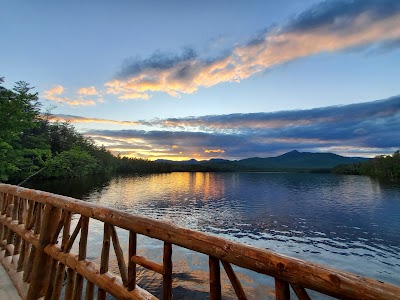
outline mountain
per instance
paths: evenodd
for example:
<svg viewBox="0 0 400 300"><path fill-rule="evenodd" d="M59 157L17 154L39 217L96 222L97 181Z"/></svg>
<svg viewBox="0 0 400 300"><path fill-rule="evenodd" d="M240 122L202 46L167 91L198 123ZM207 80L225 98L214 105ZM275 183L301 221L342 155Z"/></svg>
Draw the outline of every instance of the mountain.
<svg viewBox="0 0 400 300"><path fill-rule="evenodd" d="M238 165L247 168L254 169L282 168L287 169L330 169L338 165L355 163L368 160L364 158L352 157L346 157L331 153L322 153L300 152L295 150L276 157L262 158L250 158L241 160L237 162Z"/></svg>
<svg viewBox="0 0 400 300"><path fill-rule="evenodd" d="M190 166L190 171L194 171L197 169L203 171L286 171L304 171L329 170L336 166L343 164L351 164L368 160L367 158L355 157L346 157L331 153L321 153L301 152L294 150L278 156L263 158L257 157L249 158L236 161L232 161L221 159L213 159L206 161L199 161L192 159L188 161L163 161L179 167L177 170L185 170L184 166Z"/></svg>

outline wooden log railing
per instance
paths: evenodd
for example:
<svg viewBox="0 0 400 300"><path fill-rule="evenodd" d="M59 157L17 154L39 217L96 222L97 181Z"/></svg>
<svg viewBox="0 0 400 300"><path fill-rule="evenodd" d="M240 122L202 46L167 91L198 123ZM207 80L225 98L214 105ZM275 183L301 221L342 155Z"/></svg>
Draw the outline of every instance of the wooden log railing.
<svg viewBox="0 0 400 300"><path fill-rule="evenodd" d="M291 295L296 295L298 299L310 299L307 289L312 290L341 299L400 299L400 287L283 255L270 251L256 248L192 230L181 228L168 223L127 213L71 198L9 185L0 184L0 261L9 275L22 299L60 299L64 285L64 299L93 299L97 293L97 299L105 299L108 293L118 299L156 299L153 295L136 285L136 266L139 265L162 275L163 280L162 293L163 299L172 299L173 291L173 274L172 253L174 244L209 256L209 273L210 299L221 299L221 264L230 281L238 299L247 299L245 292L231 264L273 277L275 281L275 291L276 299L290 299ZM92 218L104 222L103 240L99 265L87 257L89 226ZM162 264L150 260L137 254L137 234L161 240L164 244ZM129 230L129 238L128 261L125 260L116 228ZM112 243L118 265L119 275L108 271L111 245ZM79 217L79 222L72 222L73 215ZM73 245L79 235L79 246ZM70 252L77 248L77 253Z"/></svg>

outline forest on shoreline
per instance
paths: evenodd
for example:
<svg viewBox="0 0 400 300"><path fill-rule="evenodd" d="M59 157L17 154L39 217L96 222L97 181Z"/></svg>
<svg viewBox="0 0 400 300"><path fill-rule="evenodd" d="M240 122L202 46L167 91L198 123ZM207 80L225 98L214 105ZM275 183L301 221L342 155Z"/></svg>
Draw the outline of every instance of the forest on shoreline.
<svg viewBox="0 0 400 300"><path fill-rule="evenodd" d="M68 122L62 122L54 118L50 112L45 113L41 111L41 104L38 100L38 93L34 93L29 84L23 81L17 82L13 89L8 89L3 86L4 78L0 78L0 182L19 184L33 177L37 179L62 178L78 177L96 174L117 174L187 172L233 172L237 171L304 172L331 172L339 174L364 175L388 179L392 181L400 181L400 152L396 151L393 155L379 156L372 159L349 164L343 163L335 167L324 167L316 168L315 166L330 159L338 160L346 158L330 153L301 153L293 151L274 158L252 158L239 161L218 160L186 162L154 161L144 159L115 156L103 146L97 145L92 139L81 134ZM265 161L277 160L274 165L263 164L260 160ZM306 166L297 164L305 161L305 156L311 161Z"/></svg>
<svg viewBox="0 0 400 300"><path fill-rule="evenodd" d="M109 173L156 173L171 172L171 166L166 163L159 163L143 159L122 157L115 156L103 146L99 146L91 139L78 132L70 123L57 121L50 113L41 113L41 104L38 100L38 93L34 93L29 84L23 81L16 82L14 89L8 89L3 86L4 78L0 78L0 182L7 182L16 184L26 180L33 176L37 178L62 178L83 176L92 174Z"/></svg>
<svg viewBox="0 0 400 300"><path fill-rule="evenodd" d="M333 168L332 172L337 174L360 175L364 175L379 178L383 178L392 181L400 181L400 151L398 150L391 155L385 155L377 156L374 158L364 162L355 163L355 164L340 165Z"/></svg>

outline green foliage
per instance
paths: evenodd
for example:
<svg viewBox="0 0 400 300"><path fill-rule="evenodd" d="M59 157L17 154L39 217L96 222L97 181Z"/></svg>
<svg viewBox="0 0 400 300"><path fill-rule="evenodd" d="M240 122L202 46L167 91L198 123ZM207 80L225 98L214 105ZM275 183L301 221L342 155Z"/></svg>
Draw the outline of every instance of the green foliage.
<svg viewBox="0 0 400 300"><path fill-rule="evenodd" d="M121 173L164 173L171 172L172 168L171 164L164 163L160 163L147 160L143 159L133 158L122 157L122 158L118 157L118 172Z"/></svg>
<svg viewBox="0 0 400 300"><path fill-rule="evenodd" d="M0 140L0 181L7 181L9 178L9 174L15 173L18 169L14 164L10 162L9 158L11 157L12 146L5 142Z"/></svg>
<svg viewBox="0 0 400 300"><path fill-rule="evenodd" d="M400 151L398 150L392 155L383 156L378 156L366 162L359 163L351 165L341 165L334 168L332 172L339 174L364 175L381 178L385 178L394 181L400 181Z"/></svg>
<svg viewBox="0 0 400 300"><path fill-rule="evenodd" d="M133 159L114 157L104 146L98 147L94 141L77 132L69 122L50 122L51 115L47 112L44 116L40 114L41 105L38 101L38 94L31 92L32 88L25 82L21 81L17 82L11 91L1 85L4 81L0 76L0 181L20 182L33 175L43 178L59 178L85 176L91 174L118 172L129 173L142 173L169 172L170 170L166 164L161 164L139 159Z"/></svg>
<svg viewBox="0 0 400 300"><path fill-rule="evenodd" d="M0 180L19 179L28 176L45 165L47 160L51 159L51 154L47 145L41 136L37 131L40 126L41 122L39 117L40 105L38 101L37 93L30 93L31 88L28 83L21 81L15 84L13 90L9 90L0 85L0 153ZM0 84L4 81L0 79Z"/></svg>
<svg viewBox="0 0 400 300"><path fill-rule="evenodd" d="M97 164L97 160L91 155L87 152L77 147L72 148L72 149L64 151L55 155L47 167L43 174L44 176L49 177L72 177L83 176L95 173Z"/></svg>

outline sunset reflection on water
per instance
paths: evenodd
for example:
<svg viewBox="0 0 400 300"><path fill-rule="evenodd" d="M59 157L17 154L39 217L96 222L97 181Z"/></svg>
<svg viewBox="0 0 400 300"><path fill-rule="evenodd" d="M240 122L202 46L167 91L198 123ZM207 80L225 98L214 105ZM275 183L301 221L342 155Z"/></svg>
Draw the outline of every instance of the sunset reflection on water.
<svg viewBox="0 0 400 300"><path fill-rule="evenodd" d="M233 240L362 275L399 285L400 251L400 237L398 233L400 226L400 186L377 182L368 177L346 176L326 174L256 173L172 173L168 174L140 175L102 179L98 178L50 184L35 187L67 195L74 192L71 196L131 213L170 222L176 225L218 235ZM184 296L189 294L191 299L203 299L207 290L208 258L200 254L175 246L173 250L175 298L188 299ZM241 268L238 272L250 293L258 299L269 299L269 291L272 285L271 278ZM162 250L162 242L141 236L138 251L148 258L159 261ZM98 258L102 238L102 225L97 226L95 221L90 221L91 255ZM160 279L149 271L140 270L139 283L159 296L160 288ZM127 231L120 230L120 241L127 248ZM229 299L232 291L226 287L225 298Z"/></svg>

